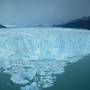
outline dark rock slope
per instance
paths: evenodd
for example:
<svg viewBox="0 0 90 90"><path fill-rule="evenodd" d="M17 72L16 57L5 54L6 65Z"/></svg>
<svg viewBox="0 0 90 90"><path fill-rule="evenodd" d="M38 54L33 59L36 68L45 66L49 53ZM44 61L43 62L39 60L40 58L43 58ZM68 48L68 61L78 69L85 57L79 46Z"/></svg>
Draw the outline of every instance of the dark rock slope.
<svg viewBox="0 0 90 90"><path fill-rule="evenodd" d="M73 20L67 23L58 25L53 25L53 27L58 27L71 28L75 28L86 29L90 30L90 16L86 17L84 17L80 19Z"/></svg>

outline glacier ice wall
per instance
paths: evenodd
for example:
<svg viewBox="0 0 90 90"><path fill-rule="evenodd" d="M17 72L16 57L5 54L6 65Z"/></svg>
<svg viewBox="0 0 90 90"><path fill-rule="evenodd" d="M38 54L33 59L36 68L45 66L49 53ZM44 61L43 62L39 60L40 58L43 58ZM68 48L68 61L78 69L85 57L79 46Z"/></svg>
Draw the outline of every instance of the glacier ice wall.
<svg viewBox="0 0 90 90"><path fill-rule="evenodd" d="M54 82L56 79L56 75L64 72L64 68L67 64L68 62L72 63L77 61L83 57L84 56L90 53L90 31L86 31L70 29L58 28L13 28L9 29L1 29L0 32L0 71L4 71L2 72L11 74L11 80L15 83L20 84L25 86L20 88L23 90L38 90L41 88L46 88L52 86Z"/></svg>

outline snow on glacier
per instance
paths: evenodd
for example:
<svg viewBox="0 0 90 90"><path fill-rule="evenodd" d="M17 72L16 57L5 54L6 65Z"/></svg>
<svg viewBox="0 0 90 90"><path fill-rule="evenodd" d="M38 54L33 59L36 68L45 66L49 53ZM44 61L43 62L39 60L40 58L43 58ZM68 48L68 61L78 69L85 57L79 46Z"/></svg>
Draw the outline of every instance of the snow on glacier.
<svg viewBox="0 0 90 90"><path fill-rule="evenodd" d="M64 67L69 63L73 63L79 60L90 53L90 31L84 30L67 29L61 28L8 28L6 29L0 29L0 71L2 71L5 73L9 73L11 76L11 81L18 84L22 85L21 90L38 90L40 89L49 87L53 85L56 79L56 75L64 72Z"/></svg>

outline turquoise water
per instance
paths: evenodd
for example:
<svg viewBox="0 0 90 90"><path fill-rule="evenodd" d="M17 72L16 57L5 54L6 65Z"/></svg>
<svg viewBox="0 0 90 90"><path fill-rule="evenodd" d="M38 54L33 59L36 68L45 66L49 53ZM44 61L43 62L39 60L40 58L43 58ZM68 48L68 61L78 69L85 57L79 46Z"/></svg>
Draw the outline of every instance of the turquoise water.
<svg viewBox="0 0 90 90"><path fill-rule="evenodd" d="M20 85L15 84L11 82L10 77L10 75L8 74L0 73L0 90L20 90Z"/></svg>
<svg viewBox="0 0 90 90"><path fill-rule="evenodd" d="M43 90L90 90L90 55L89 55L85 57L81 60L80 61L73 64L70 64L70 65L66 67L65 71L61 76L60 74L57 78L57 80L53 87L46 89Z"/></svg>
<svg viewBox="0 0 90 90"><path fill-rule="evenodd" d="M65 68L65 72L62 74L57 76L57 79L55 83L53 84L55 85L49 88L45 89L42 90L90 90L90 55L89 55L85 57L81 60L73 64L71 64L66 67ZM0 90L20 90L20 86L22 85L18 85L10 81L10 76L11 75L7 74L0 73Z"/></svg>

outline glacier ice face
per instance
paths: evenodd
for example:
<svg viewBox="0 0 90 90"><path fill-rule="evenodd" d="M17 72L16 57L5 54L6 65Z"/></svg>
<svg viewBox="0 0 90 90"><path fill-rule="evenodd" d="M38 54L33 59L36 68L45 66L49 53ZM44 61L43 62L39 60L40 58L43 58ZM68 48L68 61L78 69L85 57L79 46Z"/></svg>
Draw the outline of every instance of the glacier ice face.
<svg viewBox="0 0 90 90"><path fill-rule="evenodd" d="M53 85L55 80L56 80L56 75L64 72L64 68L67 64L68 62L73 63L77 61L83 57L84 56L90 53L90 31L86 31L78 30L80 31L70 29L58 28L16 28L12 29L6 29L0 30L0 71L4 71L2 72L11 74L11 80L15 83L20 84L25 86L26 87L21 87L21 90L39 90L39 88L45 88L49 87Z"/></svg>

